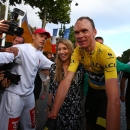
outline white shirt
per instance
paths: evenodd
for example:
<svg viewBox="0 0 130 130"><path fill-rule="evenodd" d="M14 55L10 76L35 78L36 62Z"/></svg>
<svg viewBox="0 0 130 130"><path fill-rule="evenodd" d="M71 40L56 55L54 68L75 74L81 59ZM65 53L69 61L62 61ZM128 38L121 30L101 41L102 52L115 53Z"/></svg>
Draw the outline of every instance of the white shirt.
<svg viewBox="0 0 130 130"><path fill-rule="evenodd" d="M7 90L13 93L20 95L31 95L29 94L33 93L34 87L34 82L38 69L50 68L52 63L53 63L53 62L46 58L40 51L35 48L30 44L18 44L20 45L15 45L19 50L18 57L21 58L22 62L22 64L16 64L11 70L12 73L16 74L21 75L21 79L18 85L12 84L11 84Z"/></svg>
<svg viewBox="0 0 130 130"><path fill-rule="evenodd" d="M4 52L0 52L0 64L13 62L14 58L14 54L12 53Z"/></svg>

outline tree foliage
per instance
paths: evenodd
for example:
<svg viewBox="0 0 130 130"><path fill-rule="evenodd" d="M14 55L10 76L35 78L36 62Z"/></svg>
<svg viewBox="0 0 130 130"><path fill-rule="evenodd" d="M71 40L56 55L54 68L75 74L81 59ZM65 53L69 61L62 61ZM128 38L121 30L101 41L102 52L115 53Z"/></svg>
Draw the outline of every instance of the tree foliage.
<svg viewBox="0 0 130 130"><path fill-rule="evenodd" d="M4 19L5 15L5 9L6 9L4 4L1 2L0 3L0 20ZM8 16L8 20L10 17L9 18L10 14L10 7L9 9L8 13L9 11Z"/></svg>
<svg viewBox="0 0 130 130"><path fill-rule="evenodd" d="M73 24L70 28L70 34L69 39L74 45L76 41L75 39L74 32L74 28ZM66 27L66 26L61 24L61 29L59 31L59 35L62 39L63 38Z"/></svg>
<svg viewBox="0 0 130 130"><path fill-rule="evenodd" d="M118 61L122 62L122 57L118 56L117 59Z"/></svg>
<svg viewBox="0 0 130 130"><path fill-rule="evenodd" d="M122 62L124 63L128 63L130 60L130 49L129 49L125 51L124 51L122 55Z"/></svg>
<svg viewBox="0 0 130 130"><path fill-rule="evenodd" d="M59 23L66 24L70 23L70 13L71 9L70 6L70 2L67 0L24 0L25 4L29 4L31 7L35 9L35 8L39 8L39 10L41 11L37 12L39 17L42 21L42 27L45 27L46 25L46 23L52 23L57 24ZM22 3L21 2L21 0L10 0L10 5L14 5ZM1 0L4 1L6 0Z"/></svg>
<svg viewBox="0 0 130 130"><path fill-rule="evenodd" d="M5 4L4 6L1 2L0 5L0 20L4 19L5 13Z"/></svg>
<svg viewBox="0 0 130 130"><path fill-rule="evenodd" d="M32 33L37 29L36 25L35 27L33 27L30 25L29 24L30 30Z"/></svg>
<svg viewBox="0 0 130 130"><path fill-rule="evenodd" d="M70 28L70 34L69 39L74 45L76 41L75 39L74 32L74 28L73 24Z"/></svg>
<svg viewBox="0 0 130 130"><path fill-rule="evenodd" d="M61 23L61 29L60 27L59 34L60 38L63 38L64 37L64 33L66 28L64 24L63 26Z"/></svg>

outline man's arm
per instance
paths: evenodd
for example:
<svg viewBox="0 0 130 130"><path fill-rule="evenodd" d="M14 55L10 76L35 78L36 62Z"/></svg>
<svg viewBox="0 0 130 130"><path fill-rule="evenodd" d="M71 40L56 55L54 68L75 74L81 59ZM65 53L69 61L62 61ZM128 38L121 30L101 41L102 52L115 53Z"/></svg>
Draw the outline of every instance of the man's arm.
<svg viewBox="0 0 130 130"><path fill-rule="evenodd" d="M114 79L106 79L105 83L106 89L106 94L108 99L107 108L106 123L106 130L120 130L120 104L119 95L118 82L117 78L112 78Z"/></svg>
<svg viewBox="0 0 130 130"><path fill-rule="evenodd" d="M117 72L121 71L126 72L130 72L130 64L125 64L117 60L116 59L117 68Z"/></svg>
<svg viewBox="0 0 130 130"><path fill-rule="evenodd" d="M15 58L15 56L17 56L19 51L18 48L14 47L9 47L11 48L6 48L4 51L6 52L0 52L0 62L1 64L13 62L13 61ZM8 52L9 52L9 53L8 54Z"/></svg>
<svg viewBox="0 0 130 130"><path fill-rule="evenodd" d="M0 80L1 82L4 78L4 71L0 71Z"/></svg>
<svg viewBox="0 0 130 130"><path fill-rule="evenodd" d="M63 103L65 98L68 91L73 78L75 73L73 72L68 71L68 72L64 80L63 79L59 85L55 98L52 110L50 114L50 117L55 118L57 117L59 110L62 105L62 103Z"/></svg>
<svg viewBox="0 0 130 130"><path fill-rule="evenodd" d="M45 70L49 70L51 66L53 63L52 61L51 61L41 53L40 52L41 58L41 59L40 63L39 68Z"/></svg>
<svg viewBox="0 0 130 130"><path fill-rule="evenodd" d="M0 53L0 62L1 64L13 62L14 58L14 54L13 53L1 52Z"/></svg>
<svg viewBox="0 0 130 130"><path fill-rule="evenodd" d="M125 83L127 78L122 76L122 78L120 84L120 99L123 103L125 100Z"/></svg>

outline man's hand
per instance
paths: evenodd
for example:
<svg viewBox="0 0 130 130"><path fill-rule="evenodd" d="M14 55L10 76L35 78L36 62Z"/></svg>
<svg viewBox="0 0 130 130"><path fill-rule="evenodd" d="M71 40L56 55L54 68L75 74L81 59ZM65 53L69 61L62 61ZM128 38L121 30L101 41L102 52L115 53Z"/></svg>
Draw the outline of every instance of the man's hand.
<svg viewBox="0 0 130 130"><path fill-rule="evenodd" d="M126 96L125 95L121 95L120 98L121 101L124 102L125 102Z"/></svg>
<svg viewBox="0 0 130 130"><path fill-rule="evenodd" d="M4 20L0 20L0 33L5 32L7 32L9 28L9 25L4 23L9 21L2 19Z"/></svg>
<svg viewBox="0 0 130 130"><path fill-rule="evenodd" d="M46 122L43 130L56 130L56 119L54 119L50 117L51 118L48 118Z"/></svg>
<svg viewBox="0 0 130 130"><path fill-rule="evenodd" d="M6 48L5 51L5 52L9 52L14 54L14 56L17 56L19 51L18 48L14 47L8 47L10 48Z"/></svg>
<svg viewBox="0 0 130 130"><path fill-rule="evenodd" d="M41 70L44 75L49 76L50 71L45 69L43 69Z"/></svg>
<svg viewBox="0 0 130 130"><path fill-rule="evenodd" d="M4 78L1 83L2 87L7 88L9 87L11 83L10 80L9 80L6 78Z"/></svg>
<svg viewBox="0 0 130 130"><path fill-rule="evenodd" d="M4 71L0 71L0 80L1 82L4 78Z"/></svg>

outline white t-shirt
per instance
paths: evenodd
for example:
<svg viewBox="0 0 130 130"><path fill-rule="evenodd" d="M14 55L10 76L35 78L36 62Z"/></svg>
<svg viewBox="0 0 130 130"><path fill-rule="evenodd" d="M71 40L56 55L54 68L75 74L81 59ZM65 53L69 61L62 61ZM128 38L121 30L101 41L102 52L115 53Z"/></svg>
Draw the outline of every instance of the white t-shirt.
<svg viewBox="0 0 130 130"><path fill-rule="evenodd" d="M14 58L14 54L12 53L4 52L0 52L0 64L8 63L13 62Z"/></svg>
<svg viewBox="0 0 130 130"><path fill-rule="evenodd" d="M20 45L15 45L19 50L18 56L22 61L22 63L20 64L16 64L11 70L12 73L16 74L21 75L21 79L18 85L12 84L11 84L7 90L13 93L20 95L31 95L29 94L33 93L34 87L34 82L38 69L50 68L52 63L53 63L53 62L47 59L40 51L35 48L30 44L18 44Z"/></svg>

